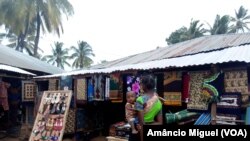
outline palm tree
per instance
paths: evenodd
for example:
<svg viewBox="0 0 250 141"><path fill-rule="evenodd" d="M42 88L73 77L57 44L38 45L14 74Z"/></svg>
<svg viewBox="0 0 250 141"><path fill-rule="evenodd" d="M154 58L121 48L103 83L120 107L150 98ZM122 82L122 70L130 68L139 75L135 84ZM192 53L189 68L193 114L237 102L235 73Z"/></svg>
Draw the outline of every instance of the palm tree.
<svg viewBox="0 0 250 141"><path fill-rule="evenodd" d="M32 32L36 34L34 41L34 47L33 56L37 56L38 50L38 46L40 35L40 29L42 29L43 33L52 32L56 32L59 36L62 31L63 33L62 18L63 13L68 16L73 14L73 8L71 4L66 0L10 0L0 0L0 20L1 18L0 24L5 26L6 31L14 34L18 37L17 40L17 45L16 50L22 51L24 47L25 43L24 42L26 38L28 33L32 31ZM35 28L31 29L31 26L35 26Z"/></svg>
<svg viewBox="0 0 250 141"><path fill-rule="evenodd" d="M168 44L169 45L184 41L185 40L187 40L183 38L183 34L184 35L187 33L188 29L187 28L183 26L184 27L182 27L179 29L178 29L171 33L169 37L165 39Z"/></svg>
<svg viewBox="0 0 250 141"><path fill-rule="evenodd" d="M25 40L28 34L30 34L32 31L33 33L32 28L30 28L33 21L34 14L33 14L35 10L32 6L33 2L33 0L17 0L19 1L11 0L0 0L0 12L1 22L0 24L4 26L7 32L7 34L15 34L17 37L17 45L16 50L20 51L22 52L24 48L25 44Z"/></svg>
<svg viewBox="0 0 250 141"><path fill-rule="evenodd" d="M61 68L64 69L64 65L66 64L67 66L71 66L70 65L67 61L69 58L69 56L67 56L69 50L66 48L67 49L63 49L63 43L61 42L55 42L54 44L55 48L52 47L52 55L47 55L42 58L42 60L47 60L47 62L52 64L53 65L57 64L56 65L56 66Z"/></svg>
<svg viewBox="0 0 250 141"><path fill-rule="evenodd" d="M249 22L250 24L249 18L250 20L250 15L247 15L248 10L246 9L242 6L238 9L238 11L235 10L235 17L233 17L232 16L231 21L234 23L231 28L231 32L237 33L241 32L245 32L245 29L249 30L248 31L250 30L248 26Z"/></svg>
<svg viewBox="0 0 250 141"><path fill-rule="evenodd" d="M34 56L37 57L38 46L39 42L40 34L41 27L43 32L43 33L50 32L48 33L55 32L56 32L59 37L61 32L63 32L62 17L63 14L67 15L65 16L67 17L73 14L73 7L68 0L49 0L45 1L39 0L35 0L36 16L35 15L36 23L36 37L34 41L35 42L34 49Z"/></svg>
<svg viewBox="0 0 250 141"><path fill-rule="evenodd" d="M93 62L93 60L89 57L94 56L95 56L93 52L92 47L86 42L82 41L78 41L78 47L73 46L70 48L74 51L70 58L73 59L74 59L73 65L71 65L75 68L80 68L89 67Z"/></svg>
<svg viewBox="0 0 250 141"><path fill-rule="evenodd" d="M215 21L214 22L213 27L209 24L208 24L210 29L208 29L208 32L212 35L220 34L224 34L228 33L229 29L230 17L229 15L225 15L221 17L219 16L221 15L216 15Z"/></svg>
<svg viewBox="0 0 250 141"><path fill-rule="evenodd" d="M16 34L10 33L0 33L0 42L6 39L8 40L8 44L5 45L12 48L13 48L17 50L19 49L17 49L18 47L18 36L14 35ZM26 39L24 41L24 45L22 50L25 52L26 52L30 55L33 55L34 45L33 43L35 36L29 35L27 35Z"/></svg>
<svg viewBox="0 0 250 141"><path fill-rule="evenodd" d="M187 32L186 33L182 38L189 40L192 39L203 36L203 35L206 31L203 27L204 24L199 24L200 21L198 20L194 20L194 22L192 18L190 24L190 25Z"/></svg>

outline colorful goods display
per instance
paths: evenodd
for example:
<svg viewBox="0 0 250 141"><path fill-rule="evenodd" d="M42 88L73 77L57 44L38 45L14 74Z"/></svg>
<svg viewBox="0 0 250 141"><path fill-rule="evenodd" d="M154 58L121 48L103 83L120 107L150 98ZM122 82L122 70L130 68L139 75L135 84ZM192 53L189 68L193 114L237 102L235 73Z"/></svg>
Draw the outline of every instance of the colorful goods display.
<svg viewBox="0 0 250 141"><path fill-rule="evenodd" d="M141 92L140 79L140 77L138 76L127 76L127 91L134 91L135 92L138 97Z"/></svg>
<svg viewBox="0 0 250 141"><path fill-rule="evenodd" d="M34 97L37 93L37 89L36 89L37 87L34 82L30 81L22 81L22 89L23 87L22 92L22 100L23 102L30 101L34 101Z"/></svg>
<svg viewBox="0 0 250 141"><path fill-rule="evenodd" d="M76 79L76 99L78 103L82 103L80 102L87 100L87 96L85 95L87 95L86 88L87 86L86 79L84 78L80 79Z"/></svg>
<svg viewBox="0 0 250 141"><path fill-rule="evenodd" d="M248 78L247 71L246 69L242 69L240 70L235 70L225 71L224 86L225 84L225 92L240 92L242 96L242 103L248 103L249 98L248 91Z"/></svg>
<svg viewBox="0 0 250 141"><path fill-rule="evenodd" d="M94 81L92 77L88 78L87 79L87 100L89 101L93 101L94 97Z"/></svg>
<svg viewBox="0 0 250 141"><path fill-rule="evenodd" d="M242 112L241 109L242 102L241 101L241 94L239 92L236 92L232 93L225 93L220 96L220 102L217 103L217 113L216 117L219 119L215 122L218 124L226 124L233 125L238 124L233 120L239 120L241 117Z"/></svg>
<svg viewBox="0 0 250 141"><path fill-rule="evenodd" d="M35 121L33 127L29 140L30 141L46 140L53 141L61 141L64 133L66 120L67 120L68 111L70 104L72 93L71 91L44 91L43 95Z"/></svg>
<svg viewBox="0 0 250 141"><path fill-rule="evenodd" d="M94 76L94 100L101 101L105 100L104 99L105 91L105 77L102 75L97 75L99 74L95 75Z"/></svg>
<svg viewBox="0 0 250 141"><path fill-rule="evenodd" d="M187 105L188 110L189 109L196 110L208 110L208 99L209 99L206 95L202 94L202 87L203 81L207 73L208 72L202 71L198 72L190 72L190 88L189 92L190 96L189 100L190 99Z"/></svg>
<svg viewBox="0 0 250 141"><path fill-rule="evenodd" d="M165 101L164 103L165 105L176 106L181 106L182 104L182 96L181 92L182 88L182 74L181 72L171 71L173 72L168 72L164 73L164 97Z"/></svg>
<svg viewBox="0 0 250 141"><path fill-rule="evenodd" d="M110 75L110 79L109 83L110 81L109 90L110 88L109 92L109 96L108 94L110 100L113 102L122 102L123 98L122 92L122 88L123 84L122 83L122 79L120 77L120 73L114 73Z"/></svg>
<svg viewBox="0 0 250 141"><path fill-rule="evenodd" d="M57 79L49 79L49 86L48 90L53 91L58 90L59 86L59 80Z"/></svg>
<svg viewBox="0 0 250 141"><path fill-rule="evenodd" d="M218 102L219 100L219 96L224 92L224 88L223 84L224 80L224 73L221 72L217 73L211 73L205 76L204 81L203 79L202 92L203 95L207 95L209 99L209 102Z"/></svg>

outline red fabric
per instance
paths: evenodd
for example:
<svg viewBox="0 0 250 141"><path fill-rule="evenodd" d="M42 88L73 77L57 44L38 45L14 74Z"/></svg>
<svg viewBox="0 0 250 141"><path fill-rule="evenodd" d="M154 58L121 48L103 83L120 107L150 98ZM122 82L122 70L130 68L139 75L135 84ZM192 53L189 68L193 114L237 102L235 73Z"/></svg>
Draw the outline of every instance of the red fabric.
<svg viewBox="0 0 250 141"><path fill-rule="evenodd" d="M190 77L188 73L187 73L183 75L183 79L182 84L183 82L182 89L182 95L183 101L186 101L186 103L189 97L189 87Z"/></svg>

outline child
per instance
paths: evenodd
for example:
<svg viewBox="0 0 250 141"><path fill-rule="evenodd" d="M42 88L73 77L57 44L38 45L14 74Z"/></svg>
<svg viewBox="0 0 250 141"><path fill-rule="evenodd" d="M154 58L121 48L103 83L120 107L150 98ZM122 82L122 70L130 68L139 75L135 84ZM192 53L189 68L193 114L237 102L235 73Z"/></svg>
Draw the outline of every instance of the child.
<svg viewBox="0 0 250 141"><path fill-rule="evenodd" d="M136 99L136 93L132 91L128 91L130 92L127 92L126 98L127 102L125 106L125 109L126 119L130 125L132 129L132 133L135 134L139 133L138 132L136 129L134 123L135 125L136 120L138 121L136 117L136 112L134 108L134 106Z"/></svg>

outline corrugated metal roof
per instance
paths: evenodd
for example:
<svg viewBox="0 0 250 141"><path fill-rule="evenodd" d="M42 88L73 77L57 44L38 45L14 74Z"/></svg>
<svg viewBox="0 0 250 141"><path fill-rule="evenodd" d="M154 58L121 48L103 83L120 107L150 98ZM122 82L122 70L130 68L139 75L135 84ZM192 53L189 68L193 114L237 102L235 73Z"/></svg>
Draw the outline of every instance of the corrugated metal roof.
<svg viewBox="0 0 250 141"><path fill-rule="evenodd" d="M1 45L0 46L0 62L1 64L5 64L10 66L14 66L20 68L37 71L44 72L51 74L61 73L65 72L65 71L49 64L42 61L38 59L33 57L17 51L11 48Z"/></svg>
<svg viewBox="0 0 250 141"><path fill-rule="evenodd" d="M121 66L129 64L133 64L162 59L170 58L182 56L189 55L221 49L229 47L242 45L250 43L250 33L244 33L240 34L229 34L219 35L205 36L182 42L165 47L160 48L146 52L130 56L116 60L108 62L103 64L92 66L91 68L95 69L100 68L106 68L114 66Z"/></svg>
<svg viewBox="0 0 250 141"><path fill-rule="evenodd" d="M152 61L144 62L135 64L131 64L120 66L116 66L107 68L99 69L81 70L77 71L69 72L61 74L51 75L36 77L34 78L47 78L63 76L72 75L90 74L99 73L111 73L116 71L137 70L161 69L173 67L179 68L183 67L194 66L209 64L217 64L231 62L241 62L250 63L250 54L249 56L250 49L250 45L242 45L244 46L239 46L227 48L210 52L207 52L191 55L179 57Z"/></svg>
<svg viewBox="0 0 250 141"><path fill-rule="evenodd" d="M11 71L9 72L14 72L22 74L31 75L35 76L35 74L29 72L21 69L19 68L14 67L6 65L0 64L0 70Z"/></svg>

